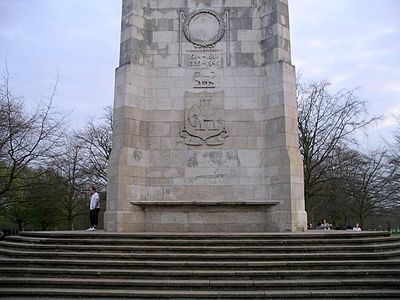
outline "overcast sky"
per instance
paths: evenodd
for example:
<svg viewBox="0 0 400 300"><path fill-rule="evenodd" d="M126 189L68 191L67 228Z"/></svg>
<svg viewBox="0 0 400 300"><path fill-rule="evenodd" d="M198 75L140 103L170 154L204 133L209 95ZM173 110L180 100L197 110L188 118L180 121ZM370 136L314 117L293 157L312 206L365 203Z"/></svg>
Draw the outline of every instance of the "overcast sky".
<svg viewBox="0 0 400 300"><path fill-rule="evenodd" d="M14 94L25 98L26 104L34 104L49 93L56 77L59 72L59 82L55 104L61 111L71 111L70 119L75 128L84 125L89 116L102 115L102 108L113 103L114 71L118 64L121 4L121 0L0 0L0 59L7 58ZM368 101L370 113L385 115L385 119L369 132L369 138L364 140L366 146L378 144L380 134L389 139L396 124L394 116L400 112L400 0L289 0L290 8L292 59L293 63L304 78L319 80L326 79L332 82L334 89L360 87L360 98Z"/></svg>

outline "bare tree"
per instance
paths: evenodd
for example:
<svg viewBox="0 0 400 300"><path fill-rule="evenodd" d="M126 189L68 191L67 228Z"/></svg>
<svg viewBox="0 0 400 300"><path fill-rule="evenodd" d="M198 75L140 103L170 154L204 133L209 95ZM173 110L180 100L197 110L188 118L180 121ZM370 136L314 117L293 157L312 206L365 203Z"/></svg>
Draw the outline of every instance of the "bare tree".
<svg viewBox="0 0 400 300"><path fill-rule="evenodd" d="M94 117L87 124L85 128L75 134L75 136L80 143L80 146L84 149L87 154L88 159L88 163L85 168L88 177L90 177L92 182L99 186L103 190L105 190L107 182L107 172L108 160L109 160L112 147L112 108L108 106L104 110L104 115L98 118Z"/></svg>
<svg viewBox="0 0 400 300"><path fill-rule="evenodd" d="M399 201L400 201L400 116L397 116L398 125L394 137L394 142L393 144L389 146L390 153L389 155L390 159L389 161L390 165L394 168L395 172L394 173L394 179L392 185L392 189L394 193L393 197Z"/></svg>
<svg viewBox="0 0 400 300"><path fill-rule="evenodd" d="M59 199L59 204L57 207L57 211L61 218L66 221L68 230L73 229L75 221L79 216L86 213L84 209L87 201L87 191L88 179L86 175L86 169L87 162L84 151L76 139L72 137L73 138L67 138L68 140L65 151L53 159L52 163L54 171L57 175L58 180L56 184L53 188Z"/></svg>
<svg viewBox="0 0 400 300"><path fill-rule="evenodd" d="M24 201L26 194L25 190L19 189L15 190L11 190L10 193L13 199L18 199L10 203L9 202L5 209L2 212L5 217L10 221L8 222L15 223L18 227L19 231L23 230L25 226L31 223L30 214L30 209L28 201Z"/></svg>
<svg viewBox="0 0 400 300"><path fill-rule="evenodd" d="M379 118L375 117L369 118L366 113L366 103L358 98L357 90L340 90L332 95L329 91L330 84L324 81L305 84L299 84L297 89L298 111L298 123L300 150L303 157L304 167L304 182L306 207L310 220L313 221L314 210L321 204L315 197L321 189L324 183L332 179L329 175L332 169L336 167L339 162L332 159L338 146L348 143L355 143L355 141L353 133L368 126Z"/></svg>
<svg viewBox="0 0 400 300"><path fill-rule="evenodd" d="M342 188L348 196L349 201L351 204L351 210L355 215L361 225L365 225L365 219L385 209L400 206L400 201L392 196L397 192L393 187L397 166L390 164L386 150L380 149L376 149L367 154L358 153L352 157L352 164L348 164L345 168L342 168L343 183Z"/></svg>
<svg viewBox="0 0 400 300"><path fill-rule="evenodd" d="M9 83L10 77L6 63L4 69L1 75L0 82L0 193L0 210L6 206L8 201L12 201L7 196L9 192L15 189L20 188L29 183L29 176L36 173L26 172L31 167L38 167L45 164L51 156L56 154L60 140L63 123L65 117L56 112L52 105L57 86L57 79L49 96L44 103L38 105L33 112L29 112L25 109L22 98L13 96ZM14 184L18 179L18 185Z"/></svg>
<svg viewBox="0 0 400 300"><path fill-rule="evenodd" d="M398 116L397 119L398 122L397 131L394 136L394 144L390 147L391 151L391 154L392 162L397 165L400 166L400 116ZM398 178L396 179L400 180L400 171L399 169Z"/></svg>
<svg viewBox="0 0 400 300"><path fill-rule="evenodd" d="M24 190L24 195L20 202L11 204L9 207L17 206L18 207L25 207L28 212L28 220L24 225L28 224L31 229L49 230L51 228L56 228L61 224L59 216L57 213L58 209L62 203L60 195L57 191L59 178L57 176L51 169L46 170L34 170L31 172L36 172L41 175L32 179L32 184Z"/></svg>

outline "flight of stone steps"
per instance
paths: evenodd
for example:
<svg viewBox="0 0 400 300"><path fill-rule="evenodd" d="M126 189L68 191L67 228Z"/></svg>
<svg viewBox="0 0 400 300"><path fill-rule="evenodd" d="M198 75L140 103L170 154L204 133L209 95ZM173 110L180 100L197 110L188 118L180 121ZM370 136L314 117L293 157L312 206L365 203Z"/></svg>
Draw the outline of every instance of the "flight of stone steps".
<svg viewBox="0 0 400 300"><path fill-rule="evenodd" d="M23 232L18 236L11 236L0 243L0 296L12 299L29 299L35 297L51 299L55 297L76 298L185 299L302 299L306 298L321 299L353 299L357 298L372 299L400 299L400 238L383 232L312 231L304 233L226 233L222 234L204 233L139 233L121 234L101 232L74 231L70 232Z"/></svg>

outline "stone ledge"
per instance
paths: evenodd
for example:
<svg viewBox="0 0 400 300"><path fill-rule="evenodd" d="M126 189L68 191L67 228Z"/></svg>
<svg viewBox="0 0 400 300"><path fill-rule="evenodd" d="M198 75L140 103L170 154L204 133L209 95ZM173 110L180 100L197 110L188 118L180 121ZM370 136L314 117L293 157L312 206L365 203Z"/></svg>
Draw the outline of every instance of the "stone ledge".
<svg viewBox="0 0 400 300"><path fill-rule="evenodd" d="M264 206L275 205L281 203L278 201L130 201L131 204L137 206L180 206L178 205L187 206L208 206L206 205L215 206L255 206L260 205Z"/></svg>

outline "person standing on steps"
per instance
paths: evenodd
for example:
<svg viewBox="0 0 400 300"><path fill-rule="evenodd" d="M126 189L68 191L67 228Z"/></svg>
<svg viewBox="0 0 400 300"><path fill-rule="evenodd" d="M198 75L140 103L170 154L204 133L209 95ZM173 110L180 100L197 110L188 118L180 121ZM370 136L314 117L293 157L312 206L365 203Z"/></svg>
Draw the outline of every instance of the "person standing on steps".
<svg viewBox="0 0 400 300"><path fill-rule="evenodd" d="M93 186L92 186L89 191L90 203L89 201L90 217L90 224L91 226L87 230L91 231L95 231L98 224L98 217L100 210L100 199L95 187Z"/></svg>

